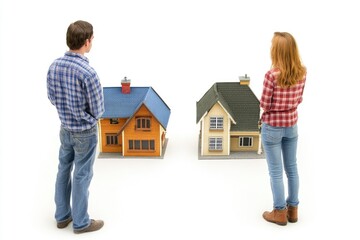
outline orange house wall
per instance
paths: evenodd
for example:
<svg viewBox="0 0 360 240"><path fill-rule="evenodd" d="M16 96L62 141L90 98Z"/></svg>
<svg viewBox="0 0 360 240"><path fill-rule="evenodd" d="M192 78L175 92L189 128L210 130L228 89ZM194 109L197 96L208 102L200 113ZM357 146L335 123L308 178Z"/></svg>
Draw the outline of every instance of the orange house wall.
<svg viewBox="0 0 360 240"><path fill-rule="evenodd" d="M160 124L147 108L146 106L142 105L140 108L132 118L127 124L122 132L118 137L118 141L119 145L117 146L106 145L106 134L112 133L118 133L119 131L124 125L127 119L119 119L119 124L110 124L110 119L100 119L101 135L101 145L102 147L101 152L112 152L114 153L119 152L121 155L123 151L125 156L161 156L162 146L164 142L161 138L161 130L162 128ZM128 147L129 140L154 140L155 144L155 150L153 151L129 150ZM151 123L150 130L136 130L136 117L151 117ZM121 141L124 140L124 142Z"/></svg>
<svg viewBox="0 0 360 240"><path fill-rule="evenodd" d="M123 145L124 149L124 156L161 156L161 152L162 146L160 146L161 142L160 137L160 124L147 108L143 104L140 108L133 118L132 118L123 131L124 141ZM129 140L154 140L155 144L155 151L150 151L128 150L128 144ZM136 117L150 117L151 121L150 130L136 130Z"/></svg>
<svg viewBox="0 0 360 240"><path fill-rule="evenodd" d="M106 142L106 134L117 134L124 125L127 119L118 119L119 123L117 124L110 124L110 119L106 118L108 119L102 119L100 120L100 124L101 132L100 130L101 136L101 152L107 152L114 153L119 152L117 153L122 153L122 140L121 133L118 137L118 145L107 145Z"/></svg>

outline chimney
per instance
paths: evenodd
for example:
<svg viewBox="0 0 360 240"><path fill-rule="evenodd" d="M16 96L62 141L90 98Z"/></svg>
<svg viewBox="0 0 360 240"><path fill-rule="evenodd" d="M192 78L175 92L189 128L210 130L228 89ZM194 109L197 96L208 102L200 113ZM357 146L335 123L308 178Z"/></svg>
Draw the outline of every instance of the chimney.
<svg viewBox="0 0 360 240"><path fill-rule="evenodd" d="M246 73L245 76L241 76L239 77L240 81L240 85L249 85L250 81L250 77L246 76L248 75Z"/></svg>
<svg viewBox="0 0 360 240"><path fill-rule="evenodd" d="M130 86L131 80L129 79L126 78L128 77L124 77L124 78L121 82L122 88L121 90L123 94L129 94L131 91Z"/></svg>

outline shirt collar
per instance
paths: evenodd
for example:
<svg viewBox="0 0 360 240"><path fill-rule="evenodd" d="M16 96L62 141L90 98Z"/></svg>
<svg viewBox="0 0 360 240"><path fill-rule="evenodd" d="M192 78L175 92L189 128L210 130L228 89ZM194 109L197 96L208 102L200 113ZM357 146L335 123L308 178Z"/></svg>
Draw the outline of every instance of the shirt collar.
<svg viewBox="0 0 360 240"><path fill-rule="evenodd" d="M68 51L64 54L67 56L74 57L78 57L86 61L87 62L89 62L88 58L85 56L81 54L72 52L70 51Z"/></svg>

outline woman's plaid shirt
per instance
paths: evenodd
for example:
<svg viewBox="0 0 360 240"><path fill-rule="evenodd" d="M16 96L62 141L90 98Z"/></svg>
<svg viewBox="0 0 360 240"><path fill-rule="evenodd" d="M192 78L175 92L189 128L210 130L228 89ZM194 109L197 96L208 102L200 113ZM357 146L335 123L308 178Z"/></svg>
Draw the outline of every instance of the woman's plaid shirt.
<svg viewBox="0 0 360 240"><path fill-rule="evenodd" d="M77 132L87 130L93 127L104 112L104 104L103 91L96 71L89 65L89 61L85 56L71 52L66 52L64 56L55 60L49 68L47 76L47 89L48 97L51 103L56 106L62 127L70 131Z"/></svg>
<svg viewBox="0 0 360 240"><path fill-rule="evenodd" d="M283 88L277 85L276 78L279 73L277 69L272 69L265 74L265 78L263 84L263 89L261 98L260 102L260 106L264 111L261 118L261 121L275 127L288 127L292 126L296 124L298 119L297 106L302 102L306 76L294 86Z"/></svg>

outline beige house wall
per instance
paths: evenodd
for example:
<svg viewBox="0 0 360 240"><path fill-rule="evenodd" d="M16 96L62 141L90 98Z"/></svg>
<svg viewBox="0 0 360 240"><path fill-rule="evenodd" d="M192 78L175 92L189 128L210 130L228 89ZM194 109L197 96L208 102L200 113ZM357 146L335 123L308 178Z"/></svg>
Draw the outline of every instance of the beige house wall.
<svg viewBox="0 0 360 240"><path fill-rule="evenodd" d="M228 114L220 104L216 103L207 114L203 119L201 125L202 129L201 130L202 135L201 138L202 143L201 150L201 155L230 155L230 144L229 146L230 138L230 132L231 120ZM223 140L223 147L222 151L218 150L214 151L213 150L209 151L209 137L221 137ZM210 130L210 117L223 117L223 130Z"/></svg>
<svg viewBox="0 0 360 240"><path fill-rule="evenodd" d="M257 152L259 148L260 140L259 132L247 132L243 131L245 132L231 132L231 137L230 151L238 152L245 151L252 151ZM253 145L250 147L240 147L239 141L240 137L252 137L253 139Z"/></svg>
<svg viewBox="0 0 360 240"><path fill-rule="evenodd" d="M160 155L162 155L163 151L164 143L165 145L166 130L160 125L159 137L160 141Z"/></svg>

